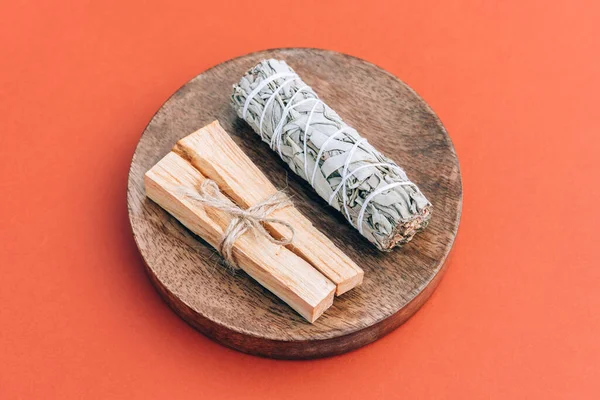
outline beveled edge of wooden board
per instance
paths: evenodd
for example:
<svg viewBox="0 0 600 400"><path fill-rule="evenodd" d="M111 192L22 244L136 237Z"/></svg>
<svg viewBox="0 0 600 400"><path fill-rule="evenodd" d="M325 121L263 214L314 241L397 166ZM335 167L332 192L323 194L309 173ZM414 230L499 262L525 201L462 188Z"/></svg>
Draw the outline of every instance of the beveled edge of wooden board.
<svg viewBox="0 0 600 400"><path fill-rule="evenodd" d="M151 282L168 305L188 324L216 342L239 351L249 354L279 359L312 359L337 355L360 348L388 334L414 315L431 295L443 277L456 240L462 214L463 195L462 176L460 172L460 164L452 141L439 117L415 90L393 74L375 64L355 56L330 50L306 47L291 47L287 48L273 48L248 53L226 60L203 71L183 84L170 96L163 103L152 116L142 134L140 140L147 133L147 129L166 104L191 82L221 65L236 59L262 53L268 58L270 52L279 51L313 50L318 52L329 53L353 59L372 66L392 79L401 82L422 104L430 112L440 130L446 135L452 155L456 161L459 196L456 212L457 216L450 243L436 273L419 288L419 293L401 308L387 317L382 317L369 326L357 329L346 334L329 338L305 341L297 340L276 340L257 336L241 331L236 331L198 313L162 285L149 266L143 252L139 251ZM128 178L127 201L129 209L129 194L132 182L132 168L139 145L139 141L132 158ZM138 238L133 230L133 222L129 213L130 225L135 242L139 250Z"/></svg>
<svg viewBox="0 0 600 400"><path fill-rule="evenodd" d="M152 284L170 308L189 325L213 341L232 349L255 356L286 360L308 360L334 356L353 351L370 344L398 328L419 310L434 292L446 271L451 253L450 251L441 267L435 276L415 298L397 312L368 327L344 335L331 338L306 341L290 341L262 338L235 331L207 318L196 312L186 304L162 286L147 264L142 255L144 266ZM219 325L222 329L215 329L215 325Z"/></svg>

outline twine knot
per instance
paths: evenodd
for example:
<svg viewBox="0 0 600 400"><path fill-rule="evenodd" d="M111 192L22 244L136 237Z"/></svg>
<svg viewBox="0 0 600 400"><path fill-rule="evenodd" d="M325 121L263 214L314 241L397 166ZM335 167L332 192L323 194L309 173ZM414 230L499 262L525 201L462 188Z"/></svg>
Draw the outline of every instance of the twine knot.
<svg viewBox="0 0 600 400"><path fill-rule="evenodd" d="M292 225L286 221L281 219L268 217L272 212L292 205L291 201L283 192L279 191L261 202L244 210L231 201L221 193L217 184L213 180L207 179L200 186L197 192L187 189L182 189L185 196L203 205L223 211L233 217L223 234L217 249L224 259L226 265L234 269L239 269L233 258L233 246L237 239L246 232L250 231L255 235L259 234L265 237L272 243L279 245L287 245L292 243L295 235L295 231ZM264 227L264 223L280 224L286 227L291 233L290 238L277 239Z"/></svg>

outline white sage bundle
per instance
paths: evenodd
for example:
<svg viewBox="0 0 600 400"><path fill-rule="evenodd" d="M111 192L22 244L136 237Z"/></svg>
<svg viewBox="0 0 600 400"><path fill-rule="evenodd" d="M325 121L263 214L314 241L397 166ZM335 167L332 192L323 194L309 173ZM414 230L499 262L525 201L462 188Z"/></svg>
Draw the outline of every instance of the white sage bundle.
<svg viewBox="0 0 600 400"><path fill-rule="evenodd" d="M271 59L263 61L246 73L233 89L232 104L236 111L289 166L295 173L305 179L327 203L342 212L350 224L381 250L387 251L399 244L403 244L411 240L415 233L425 228L431 215L431 205L415 184L411 182L401 168L374 148L317 96L284 61Z"/></svg>

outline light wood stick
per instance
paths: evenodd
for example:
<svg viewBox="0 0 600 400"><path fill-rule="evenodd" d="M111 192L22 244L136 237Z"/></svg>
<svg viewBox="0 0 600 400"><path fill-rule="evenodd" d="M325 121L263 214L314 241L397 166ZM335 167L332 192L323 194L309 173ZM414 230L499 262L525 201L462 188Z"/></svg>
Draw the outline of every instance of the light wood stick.
<svg viewBox="0 0 600 400"><path fill-rule="evenodd" d="M233 256L237 264L254 279L289 305L312 324L332 303L335 289L335 285L305 261L284 247L272 243L264 237L247 232L236 240L233 250ZM188 162L172 151L145 174L145 184L147 196L178 219L182 224L216 248L225 229L231 220L230 214L210 207L205 207L190 199L182 192L182 188L197 190L206 178Z"/></svg>
<svg viewBox="0 0 600 400"><path fill-rule="evenodd" d="M216 182L222 190L240 206L245 208L255 205L278 191L275 187L236 144L218 122L214 122L180 140L172 150L187 160L206 176ZM362 283L364 272L358 266L317 229L312 226L311 222L292 206L276 211L271 216L285 220L293 225L296 233L293 244L288 248L311 264L336 284L336 294L339 295ZM266 224L269 230L277 239L287 234L286 228L278 224Z"/></svg>

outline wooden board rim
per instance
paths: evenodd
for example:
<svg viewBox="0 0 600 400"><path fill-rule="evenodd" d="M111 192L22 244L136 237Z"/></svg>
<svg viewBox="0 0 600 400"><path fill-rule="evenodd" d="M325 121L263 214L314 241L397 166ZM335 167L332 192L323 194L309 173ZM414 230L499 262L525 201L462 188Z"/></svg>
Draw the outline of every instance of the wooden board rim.
<svg viewBox="0 0 600 400"><path fill-rule="evenodd" d="M347 330L343 335L313 339L305 341L318 349L325 346L321 346L333 341L347 341L351 342L342 349L330 349L326 351L299 352L292 349L301 345L303 341L265 335L257 335L256 332L232 328L216 318L210 319L196 312L192 306L166 289L155 275L143 251L140 252L150 278L168 304L185 320L193 326L215 340L230 347L253 354L284 358L310 358L338 354L361 346L371 342L391 331L409 318L426 300L431 294L439 282L445 271L448 257L452 248L457 233L461 215L462 205L462 181L460 175L460 169L454 148L449 137L447 137L458 171L458 183L461 196L456 204L457 219L452 231L452 240L447 247L439 268L419 289L419 293L403 306L390 313L387 317L382 316L369 326ZM167 104L192 82L206 77L209 72L225 64L250 56L281 51L311 51L349 58L371 66L384 73L387 77L399 82L411 91L432 114L440 130L447 136L447 132L438 117L414 90L392 74L376 65L353 56L325 50L302 48L286 48L282 49L273 49L252 53L229 60L208 69L180 87L164 104ZM132 172L141 143L148 130L163 108L162 106L153 116L143 134L132 158L128 187L128 206L131 194L133 177ZM253 342L253 348L246 348L242 342L244 337L252 337L269 344L262 347ZM130 220L136 245L141 249L139 238L135 231L133 217L130 210ZM223 329L229 331L229 335L215 335L215 328ZM273 347L277 348L281 343L281 352L273 351ZM206 323L202 323L199 319L204 319ZM183 305L184 310L180 309Z"/></svg>

